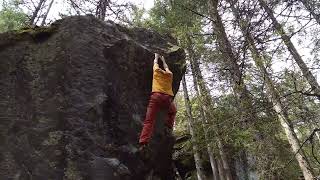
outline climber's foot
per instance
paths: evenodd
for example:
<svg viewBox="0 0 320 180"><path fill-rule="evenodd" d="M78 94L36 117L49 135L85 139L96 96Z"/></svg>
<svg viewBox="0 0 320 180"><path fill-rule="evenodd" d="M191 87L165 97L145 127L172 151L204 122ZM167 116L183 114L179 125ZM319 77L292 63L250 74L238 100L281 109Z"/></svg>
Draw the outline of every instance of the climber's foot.
<svg viewBox="0 0 320 180"><path fill-rule="evenodd" d="M139 148L139 153L142 159L144 160L148 160L150 157L150 152L151 154L150 149L148 145L149 144L141 144Z"/></svg>
<svg viewBox="0 0 320 180"><path fill-rule="evenodd" d="M169 136L171 136L173 132L173 129L168 127L164 127L164 133Z"/></svg>

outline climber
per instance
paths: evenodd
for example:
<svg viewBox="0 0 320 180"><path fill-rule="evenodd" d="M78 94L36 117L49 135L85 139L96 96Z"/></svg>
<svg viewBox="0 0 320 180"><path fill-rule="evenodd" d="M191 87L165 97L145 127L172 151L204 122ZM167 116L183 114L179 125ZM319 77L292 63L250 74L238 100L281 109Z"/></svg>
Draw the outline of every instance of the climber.
<svg viewBox="0 0 320 180"><path fill-rule="evenodd" d="M152 92L149 101L142 131L140 137L139 142L140 146L140 150L143 150L147 146L153 132L154 125L157 112L162 108L169 110L167 116L165 123L167 128L171 133L173 128L176 112L176 108L173 102L173 94L172 87L173 75L165 61L163 56L160 57L162 61L164 70L160 68L158 62L159 54L155 53L154 63L153 67L153 71Z"/></svg>

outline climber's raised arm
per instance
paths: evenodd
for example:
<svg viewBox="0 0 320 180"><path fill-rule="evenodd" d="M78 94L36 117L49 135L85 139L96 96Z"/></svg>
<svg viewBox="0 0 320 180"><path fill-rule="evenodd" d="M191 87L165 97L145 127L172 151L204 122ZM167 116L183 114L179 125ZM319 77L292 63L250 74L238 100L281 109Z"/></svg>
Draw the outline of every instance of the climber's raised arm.
<svg viewBox="0 0 320 180"><path fill-rule="evenodd" d="M153 68L154 71L156 69L159 68L158 62L159 56L159 54L157 53L155 53L154 63Z"/></svg>
<svg viewBox="0 0 320 180"><path fill-rule="evenodd" d="M166 63L165 59L162 55L161 57L161 61L162 60L165 71L169 73L172 73L169 68L167 64Z"/></svg>

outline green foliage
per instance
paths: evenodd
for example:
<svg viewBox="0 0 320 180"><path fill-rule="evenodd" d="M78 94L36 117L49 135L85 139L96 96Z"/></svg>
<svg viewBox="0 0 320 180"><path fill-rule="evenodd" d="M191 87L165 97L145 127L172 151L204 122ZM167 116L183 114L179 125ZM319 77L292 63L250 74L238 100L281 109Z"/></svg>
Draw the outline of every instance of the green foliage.
<svg viewBox="0 0 320 180"><path fill-rule="evenodd" d="M192 109L195 121L200 119L200 109L205 106L211 110L207 115L210 122L205 124L205 128L209 130L210 143L214 146L216 155L218 155L217 140L219 138L225 146L225 153L231 158L237 158L240 153L244 151L254 157L254 163L253 167L259 174L261 179L296 179L301 175L290 146L281 126L273 109L273 105L269 99L270 95L266 90L265 78L262 72L253 65L252 57L248 57L248 50L243 40L243 37L236 37L239 32L234 32L236 35L226 32L230 39L235 55L239 61L243 59L243 78L250 95L253 99L253 105L255 109L252 112L257 114L257 119L252 120L255 122L242 122L246 112L245 108L252 107L244 105L247 103L246 99L240 99L231 93L226 93L215 99L212 103L214 107L207 107L207 104L201 103L196 96L191 97ZM226 89L230 88L230 82L226 81L232 73L229 66L226 62L226 57L216 45L216 37L209 33L211 29L208 19L200 15L209 16L208 12L207 1L201 0L197 1L185 0L156 0L154 8L150 10L149 17L142 23L136 23L145 27L153 29L164 34L170 34L177 38L180 46L188 50L187 54L187 58L192 59L188 53L191 49L194 53L194 58L198 59L202 65L205 64L210 67L219 68L219 73L215 74L219 77L220 82ZM281 98L295 129L300 140L306 137L311 133L309 125L319 123L318 117L320 109L315 97L307 96L296 92L297 89L303 92L311 92L308 85L300 73L293 74L285 73L282 77L270 77L276 79L274 84L282 96ZM188 132L187 122L183 100L180 95L179 103L180 102L175 132L179 134L184 134ZM219 5L219 12L228 14L221 17L227 31L238 26L232 22L228 9L229 4L225 5L225 1L221 1ZM266 53L262 63L269 68L273 63L274 56L283 59L287 54L287 49L283 46L279 46L272 56ZM201 121L197 121L196 127L197 143L205 153L207 143L204 139L204 133L202 127ZM287 31L293 34L297 31L296 26L283 27ZM309 144L303 149L307 152L307 157L311 157L311 148ZM316 58L318 55L319 49L319 42L313 52ZM268 30L265 34L266 37L275 35L274 31ZM265 30L250 31L254 37ZM314 31L315 42L319 40L317 37L319 31ZM311 161L313 168L316 165L315 160ZM185 148L191 150L190 142ZM258 9L255 13L257 15L261 13ZM284 32L277 31L278 35ZM259 29L260 26L252 27ZM265 47L261 46L262 52ZM319 143L314 144L318 147ZM240 12L245 14L249 12ZM285 26L286 22L281 25ZM237 62L242 66L241 62Z"/></svg>
<svg viewBox="0 0 320 180"><path fill-rule="evenodd" d="M131 20L130 22L133 27L146 27L145 22L144 15L146 15L146 10L143 8L139 8L138 6L132 5L131 7L132 11L131 16Z"/></svg>
<svg viewBox="0 0 320 180"><path fill-rule="evenodd" d="M7 3L5 2L3 2L3 7L1 11L0 12L0 32L4 32L14 30L21 28L26 24L27 20L27 16L26 14L22 12L22 10L18 7L19 1L11 1Z"/></svg>
<svg viewBox="0 0 320 180"><path fill-rule="evenodd" d="M168 1L164 1L156 0L154 7L150 10L149 14L149 18L146 19L143 26L152 29L164 34L170 34L174 37L178 39L183 48L186 44L186 37L195 32L199 32L202 30L202 26L201 19L190 11L183 8L183 7L188 6L192 6L193 1L177 0Z"/></svg>
<svg viewBox="0 0 320 180"><path fill-rule="evenodd" d="M183 95L180 95L182 94L178 92L176 95L175 99L175 103L177 107L178 111L176 115L174 130L175 134L178 136L185 134L188 132L188 127L186 113L186 109L184 104Z"/></svg>
<svg viewBox="0 0 320 180"><path fill-rule="evenodd" d="M244 150L251 155L255 157L255 169L260 172L263 179L269 179L275 175L284 179L291 179L299 176L299 172L295 171L298 167L296 162L286 165L292 156L289 145L282 131L275 115L270 115L267 109L263 108L259 109L259 119L256 119L252 126L246 126L244 122L240 122L244 112L239 108L239 104L244 102L239 102L237 97L231 94L226 94L214 100L215 106L207 116L210 122L204 126L210 131L208 135L214 148L215 155L219 155L217 144L217 138L219 138L227 148L225 153L235 158ZM217 64L223 68L225 64L223 55L214 48L208 48L207 44L213 44L214 38L212 35L202 36L204 29L203 18L190 11L190 9L201 12L203 12L205 2L200 3L195 1L183 0L162 1L157 0L154 7L150 12L150 17L143 22L144 26L155 30L165 34L169 33L179 40L180 45L186 49L191 48L194 52L195 57L208 63L209 67L213 63ZM195 127L197 144L201 149L205 154L207 143L204 138L204 134L200 118L200 109L207 105L202 104L197 97L191 97L192 109L194 117L197 123ZM179 102L175 128L175 133L179 135L189 133L183 99L181 96L177 96ZM256 82L251 88L256 107L268 107L266 95L261 90L261 81ZM184 149L191 151L191 143L188 142ZM252 82L255 77L246 76L246 81Z"/></svg>

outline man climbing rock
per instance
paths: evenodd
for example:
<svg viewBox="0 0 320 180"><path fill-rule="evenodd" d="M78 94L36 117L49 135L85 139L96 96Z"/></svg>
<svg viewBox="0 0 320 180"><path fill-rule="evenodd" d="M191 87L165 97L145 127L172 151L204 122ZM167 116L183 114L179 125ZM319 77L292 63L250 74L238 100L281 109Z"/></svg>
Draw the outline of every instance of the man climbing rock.
<svg viewBox="0 0 320 180"><path fill-rule="evenodd" d="M171 131L173 127L176 113L176 108L173 102L173 94L172 87L173 75L165 61L164 56L161 56L161 60L164 67L160 68L158 62L159 54L155 53L155 56L153 68L153 72L152 91L147 109L146 116L144 122L143 128L141 133L139 141L140 145L140 151L144 151L149 142L150 139L153 132L154 125L157 112L161 109L167 109L168 111L167 117L165 123L167 128Z"/></svg>

